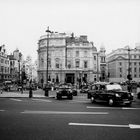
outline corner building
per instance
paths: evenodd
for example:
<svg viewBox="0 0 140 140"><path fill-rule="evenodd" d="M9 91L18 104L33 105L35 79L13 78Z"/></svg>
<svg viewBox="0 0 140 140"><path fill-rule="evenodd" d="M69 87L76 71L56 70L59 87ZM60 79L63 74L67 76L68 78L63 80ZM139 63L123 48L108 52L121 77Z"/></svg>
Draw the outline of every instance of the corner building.
<svg viewBox="0 0 140 140"><path fill-rule="evenodd" d="M123 47L125 48L119 48L113 51L109 54L107 56L107 62L108 74L110 82L122 82L128 80L127 77L130 71L130 73L133 81L140 82L140 45L135 45L137 46L133 49L129 49L131 48L128 46Z"/></svg>
<svg viewBox="0 0 140 140"><path fill-rule="evenodd" d="M98 55L96 47L94 47L93 43L88 41L86 36L74 37L74 35L69 35L65 33L50 33L47 39L47 35L41 36L38 42L38 82L41 84L46 84L47 66L47 48L48 50L48 81L50 81L58 83L65 83L63 82L70 83L80 85L90 82L96 81L98 76L97 69Z"/></svg>

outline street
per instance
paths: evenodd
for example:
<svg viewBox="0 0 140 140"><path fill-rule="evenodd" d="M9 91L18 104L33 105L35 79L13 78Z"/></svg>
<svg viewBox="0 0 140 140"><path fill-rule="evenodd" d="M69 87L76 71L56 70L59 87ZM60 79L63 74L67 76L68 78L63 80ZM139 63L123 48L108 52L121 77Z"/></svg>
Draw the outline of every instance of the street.
<svg viewBox="0 0 140 140"><path fill-rule="evenodd" d="M85 140L123 140L138 140L140 137L140 100L133 101L132 107L116 106L118 107L109 107L105 104L97 104L99 103L92 104L85 96L81 96L77 95L79 96L74 96L73 100L69 100L65 99L61 100L57 100L54 98L44 97L46 98L0 98L0 139L3 140L25 140L23 139L30 140L78 140L76 139Z"/></svg>

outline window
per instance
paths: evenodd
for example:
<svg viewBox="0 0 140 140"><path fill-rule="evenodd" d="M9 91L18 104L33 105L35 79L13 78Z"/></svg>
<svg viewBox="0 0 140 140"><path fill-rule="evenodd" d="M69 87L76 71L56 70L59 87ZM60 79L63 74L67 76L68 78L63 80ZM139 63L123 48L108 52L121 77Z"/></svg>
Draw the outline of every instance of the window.
<svg viewBox="0 0 140 140"><path fill-rule="evenodd" d="M120 67L122 64L122 62L119 62Z"/></svg>
<svg viewBox="0 0 140 140"><path fill-rule="evenodd" d="M71 66L71 61L68 61L68 67L70 70Z"/></svg>
<svg viewBox="0 0 140 140"><path fill-rule="evenodd" d="M4 59L1 59L1 63L4 63Z"/></svg>
<svg viewBox="0 0 140 140"><path fill-rule="evenodd" d="M122 74L120 74L120 77L122 77Z"/></svg>
<svg viewBox="0 0 140 140"><path fill-rule="evenodd" d="M134 63L135 67L137 63L135 61Z"/></svg>
<svg viewBox="0 0 140 140"><path fill-rule="evenodd" d="M79 51L76 51L76 57L79 57Z"/></svg>
<svg viewBox="0 0 140 140"><path fill-rule="evenodd" d="M134 55L134 59L136 59L136 55Z"/></svg>
<svg viewBox="0 0 140 140"><path fill-rule="evenodd" d="M138 69L134 68L134 72L138 71L136 70Z"/></svg>
<svg viewBox="0 0 140 140"><path fill-rule="evenodd" d="M87 57L87 51L84 51L84 56Z"/></svg>
<svg viewBox="0 0 140 140"><path fill-rule="evenodd" d="M84 61L84 68L87 68L88 66L88 62L86 61Z"/></svg>
<svg viewBox="0 0 140 140"><path fill-rule="evenodd" d="M96 56L94 56L94 60L96 60Z"/></svg>
<svg viewBox="0 0 140 140"><path fill-rule="evenodd" d="M52 59L48 58L48 67L52 68L51 67L51 60Z"/></svg>
<svg viewBox="0 0 140 140"><path fill-rule="evenodd" d="M122 68L120 68L120 72L122 72Z"/></svg>
<svg viewBox="0 0 140 140"><path fill-rule="evenodd" d="M61 67L59 65L60 59L58 58L56 58L55 63L55 67L57 68Z"/></svg>
<svg viewBox="0 0 140 140"><path fill-rule="evenodd" d="M80 64L80 61L78 60L76 60L76 68L79 68Z"/></svg>
<svg viewBox="0 0 140 140"><path fill-rule="evenodd" d="M135 79L137 76L135 73L134 75Z"/></svg>

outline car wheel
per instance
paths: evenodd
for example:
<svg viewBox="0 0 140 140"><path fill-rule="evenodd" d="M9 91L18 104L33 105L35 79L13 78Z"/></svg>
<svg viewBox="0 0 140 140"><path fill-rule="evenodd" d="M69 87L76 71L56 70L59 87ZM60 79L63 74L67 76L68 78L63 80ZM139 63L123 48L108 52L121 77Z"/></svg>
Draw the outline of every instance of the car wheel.
<svg viewBox="0 0 140 140"><path fill-rule="evenodd" d="M114 100L110 98L108 101L109 106L113 106L114 104Z"/></svg>
<svg viewBox="0 0 140 140"><path fill-rule="evenodd" d="M91 99L91 103L94 103L95 101L95 99L92 95Z"/></svg>
<svg viewBox="0 0 140 140"><path fill-rule="evenodd" d="M72 94L71 96L68 96L68 99L72 100L73 98Z"/></svg>

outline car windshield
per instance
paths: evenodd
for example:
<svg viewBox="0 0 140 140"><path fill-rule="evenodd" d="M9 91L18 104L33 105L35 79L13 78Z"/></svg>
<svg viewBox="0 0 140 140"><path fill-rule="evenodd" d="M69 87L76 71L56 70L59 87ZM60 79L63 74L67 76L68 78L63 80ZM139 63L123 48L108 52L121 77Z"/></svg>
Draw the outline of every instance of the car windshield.
<svg viewBox="0 0 140 140"><path fill-rule="evenodd" d="M107 90L122 90L121 86L116 84L114 85L106 85Z"/></svg>

